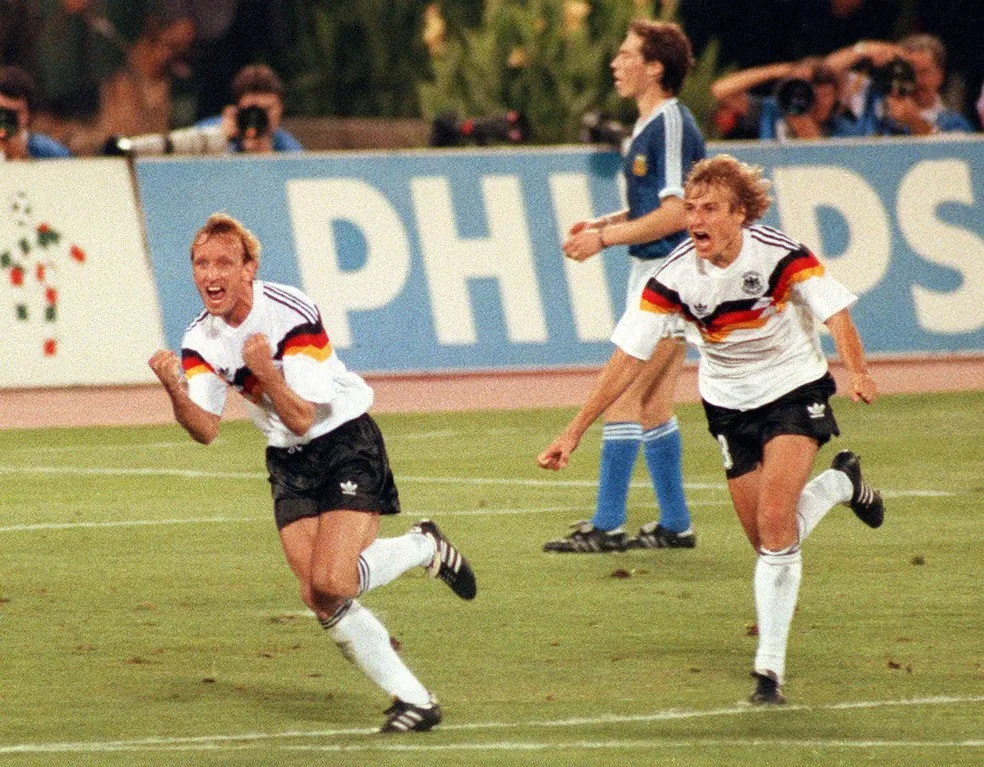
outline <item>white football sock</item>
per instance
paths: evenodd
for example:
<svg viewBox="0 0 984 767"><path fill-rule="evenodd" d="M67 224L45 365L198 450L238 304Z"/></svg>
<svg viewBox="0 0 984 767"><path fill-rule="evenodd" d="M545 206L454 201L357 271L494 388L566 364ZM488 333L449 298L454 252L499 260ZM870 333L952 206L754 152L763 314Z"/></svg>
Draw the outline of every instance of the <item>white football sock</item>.
<svg viewBox="0 0 984 767"><path fill-rule="evenodd" d="M348 609L332 626L326 626L327 632L338 646L344 657L354 664L389 695L415 705L428 705L431 699L428 692L401 660L391 645L388 631L374 615L357 601L352 600Z"/></svg>
<svg viewBox="0 0 984 767"><path fill-rule="evenodd" d="M415 532L410 532L398 537L378 539L363 551L358 560L359 590L360 595L370 590L389 583L409 569L429 564L435 555L435 544L431 537Z"/></svg>
<svg viewBox="0 0 984 767"><path fill-rule="evenodd" d="M754 576L754 589L759 637L754 669L758 673L773 672L781 685L783 680L788 636L796 605L802 572L801 553L798 546L778 552L762 549L757 561Z"/></svg>
<svg viewBox="0 0 984 767"><path fill-rule="evenodd" d="M844 472L828 469L806 484L798 500L796 511L800 542L802 543L831 508L836 504L849 502L854 492L850 480Z"/></svg>

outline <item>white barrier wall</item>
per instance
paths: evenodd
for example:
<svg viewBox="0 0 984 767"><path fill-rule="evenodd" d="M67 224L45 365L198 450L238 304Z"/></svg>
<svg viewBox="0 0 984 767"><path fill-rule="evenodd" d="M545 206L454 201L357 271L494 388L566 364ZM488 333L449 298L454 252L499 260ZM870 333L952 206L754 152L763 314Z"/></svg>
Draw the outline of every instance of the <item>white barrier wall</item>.
<svg viewBox="0 0 984 767"><path fill-rule="evenodd" d="M92 159L22 163L10 162L0 165L0 198L3 202L0 233L0 388L42 387L150 382L154 378L145 360L165 342L157 291L152 277L129 167L124 160Z"/></svg>

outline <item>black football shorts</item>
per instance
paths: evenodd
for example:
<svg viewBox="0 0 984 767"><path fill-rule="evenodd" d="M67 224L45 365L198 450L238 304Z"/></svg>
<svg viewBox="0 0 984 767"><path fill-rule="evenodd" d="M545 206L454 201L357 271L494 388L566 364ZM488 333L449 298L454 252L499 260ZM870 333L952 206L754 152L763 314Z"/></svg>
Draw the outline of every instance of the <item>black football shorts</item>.
<svg viewBox="0 0 984 767"><path fill-rule="evenodd" d="M731 480L755 469L762 461L764 445L774 437L784 434L801 435L814 438L820 447L840 433L829 402L836 389L834 380L829 373L817 380L796 388L772 402L749 411L742 411L721 407L703 401L709 432L719 441L726 476Z"/></svg>
<svg viewBox="0 0 984 767"><path fill-rule="evenodd" d="M381 433L375 421L366 413L303 445L286 448L266 447L266 460L274 503L275 518L279 530L298 519L336 510L351 510L385 514L397 514L400 510L398 494Z"/></svg>

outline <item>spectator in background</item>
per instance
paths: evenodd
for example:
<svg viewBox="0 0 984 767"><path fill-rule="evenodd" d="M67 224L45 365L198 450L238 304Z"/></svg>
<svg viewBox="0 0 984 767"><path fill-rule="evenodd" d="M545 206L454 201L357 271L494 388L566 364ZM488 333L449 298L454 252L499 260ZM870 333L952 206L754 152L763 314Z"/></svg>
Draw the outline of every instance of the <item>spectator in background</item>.
<svg viewBox="0 0 984 767"><path fill-rule="evenodd" d="M945 78L946 51L940 40L932 35L920 34L906 37L897 44L879 41L861 41L850 47L833 52L825 60L828 66L845 77L844 99L848 115L855 122L857 135L927 135L945 132L968 132L974 130L970 121L960 113L947 107L942 100L941 93Z"/></svg>
<svg viewBox="0 0 984 767"><path fill-rule="evenodd" d="M230 84L239 70L260 58L266 60L287 47L289 37L285 6L287 0L162 0L170 16L189 18L194 24L197 32L191 60L196 80L197 120L205 119L221 111L230 99Z"/></svg>
<svg viewBox="0 0 984 767"><path fill-rule="evenodd" d="M141 34L127 50L125 67L106 83L102 96L101 120L103 129L108 135L131 135L167 132L179 119L174 118L172 91L175 79L187 79L189 73L184 59L194 39L195 31L192 22L186 18L170 19L155 12L146 18Z"/></svg>
<svg viewBox="0 0 984 767"><path fill-rule="evenodd" d="M17 66L11 65L0 67L0 159L13 160L56 158L72 156L67 148L48 136L30 131L31 111L37 96L37 90L33 80L29 73Z"/></svg>
<svg viewBox="0 0 984 767"><path fill-rule="evenodd" d="M276 73L267 65L257 64L247 66L240 70L233 79L231 88L235 103L225 107L221 115L197 122L197 128L208 128L220 125L228 139L230 151L250 153L279 152L298 152L304 149L296 138L280 126L283 110L283 85Z"/></svg>
<svg viewBox="0 0 984 767"><path fill-rule="evenodd" d="M170 122L170 89L171 67L180 52L190 46L194 30L187 21L165 15L156 0L126 3L121 0L57 0L56 6L43 17L38 35L36 65L45 102L37 125L66 145L78 156L100 153L109 136L166 130Z"/></svg>
<svg viewBox="0 0 984 767"><path fill-rule="evenodd" d="M912 65L915 73L915 86L910 97L888 93L885 98L885 110L890 122L890 131L913 135L926 135L930 133L972 131L972 125L962 114L946 107L941 96L946 74L946 49L938 37L926 34L908 36L900 42L901 55Z"/></svg>
<svg viewBox="0 0 984 767"><path fill-rule="evenodd" d="M814 58L796 62L784 62L737 71L719 78L711 86L711 91L718 104L715 121L722 138L755 138L780 140L821 138L854 134L853 125L839 117L839 79L837 74L818 59ZM768 95L759 95L766 87Z"/></svg>
<svg viewBox="0 0 984 767"><path fill-rule="evenodd" d="M976 99L984 81L984 56L981 51L981 38L984 31L984 4L979 0L915 0L916 25L919 30L939 37L947 50L947 86L943 98L954 109L973 119L977 116Z"/></svg>

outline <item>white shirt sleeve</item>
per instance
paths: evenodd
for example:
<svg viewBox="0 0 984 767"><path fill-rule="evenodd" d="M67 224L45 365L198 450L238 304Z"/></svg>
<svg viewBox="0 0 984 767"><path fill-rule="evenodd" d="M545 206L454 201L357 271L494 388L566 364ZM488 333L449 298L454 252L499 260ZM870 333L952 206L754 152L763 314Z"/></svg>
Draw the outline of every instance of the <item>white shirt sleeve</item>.
<svg viewBox="0 0 984 767"><path fill-rule="evenodd" d="M652 355L660 339L667 333L669 322L675 315L660 314L650 311L644 311L637 307L630 307L625 311L612 334L611 339L622 351L640 360L648 360Z"/></svg>
<svg viewBox="0 0 984 767"><path fill-rule="evenodd" d="M213 373L209 372L197 372L187 379L189 397L195 404L212 414L221 416L226 402L228 388L225 382Z"/></svg>
<svg viewBox="0 0 984 767"><path fill-rule="evenodd" d="M809 278L801 282L795 283L793 288L803 300L815 316L822 322L826 322L831 316L844 309L853 306L859 298L838 281L828 275L825 270L823 275Z"/></svg>
<svg viewBox="0 0 984 767"><path fill-rule="evenodd" d="M324 360L320 360L308 353L298 353L284 357L282 370L288 386L303 399L318 404L328 404L337 394L333 372L334 363L338 358L333 354ZM314 353L322 351L315 349Z"/></svg>

